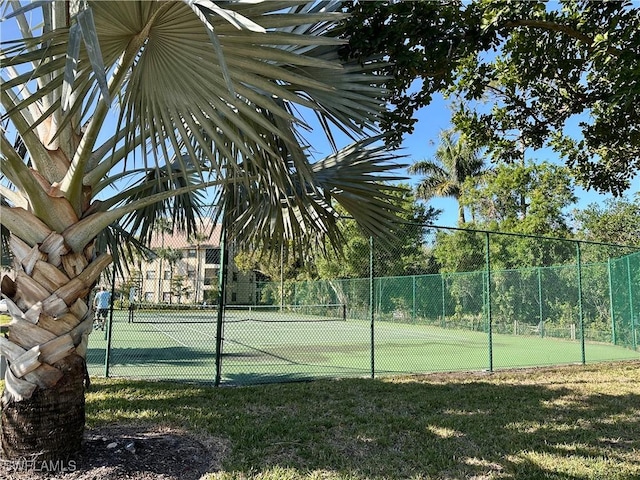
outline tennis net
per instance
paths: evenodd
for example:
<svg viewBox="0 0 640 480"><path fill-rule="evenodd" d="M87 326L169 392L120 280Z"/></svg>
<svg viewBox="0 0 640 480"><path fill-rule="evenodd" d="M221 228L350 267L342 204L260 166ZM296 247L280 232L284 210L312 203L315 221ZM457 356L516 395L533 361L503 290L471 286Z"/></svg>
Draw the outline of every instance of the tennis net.
<svg viewBox="0 0 640 480"><path fill-rule="evenodd" d="M276 323L287 322L321 322L346 321L347 306L343 304L319 304L315 305L226 305L223 311L223 321L227 323L252 322ZM164 305L142 304L136 306L129 318L133 318L133 323L216 323L218 316L218 306L192 305Z"/></svg>

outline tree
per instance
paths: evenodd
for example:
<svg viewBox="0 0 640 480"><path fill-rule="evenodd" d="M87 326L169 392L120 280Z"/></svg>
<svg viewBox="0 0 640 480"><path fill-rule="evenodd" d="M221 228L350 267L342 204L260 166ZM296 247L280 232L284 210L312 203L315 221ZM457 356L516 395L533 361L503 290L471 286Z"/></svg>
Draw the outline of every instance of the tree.
<svg viewBox="0 0 640 480"><path fill-rule="evenodd" d="M261 297L260 301L267 303L278 303L283 304L290 293L287 287L293 282L307 280L317 277L316 268L312 261L304 261L302 257L296 255L290 244L281 244L278 248L268 245L257 245L252 249L245 249L237 253L234 258L235 265L242 272L253 272L268 280L260 288Z"/></svg>
<svg viewBox="0 0 640 480"><path fill-rule="evenodd" d="M575 203L577 199L574 192L573 180L567 168L544 162L540 163L526 162L525 164L499 165L490 174L486 175L482 184L470 181L464 186L461 203L476 212L478 224L487 229L506 232L536 235L548 235L566 237L571 234L566 209Z"/></svg>
<svg viewBox="0 0 640 480"><path fill-rule="evenodd" d="M389 101L393 108L383 114L382 128L389 133L387 141L399 147L403 135L413 132L416 121L415 114L417 110L430 104L434 94L447 90L453 83L456 77L456 70L468 54L491 46L491 39L481 31L480 15L473 3L467 8L460 2L404 1L400 0L380 1L357 1L347 2L347 9L351 15L345 21L345 29L349 34L349 44L341 50L344 58L366 61L372 55L381 55L390 60L388 64L381 65L377 71L386 78L385 86L391 91Z"/></svg>
<svg viewBox="0 0 640 480"><path fill-rule="evenodd" d="M394 228L395 237L389 244L375 244L374 253L375 276L385 276L412 275L430 273L433 268L431 256L424 246L424 237L429 231L428 225L435 221L441 211L417 202L415 197L408 185L399 185L400 189L395 191L393 203L399 211L399 216L403 219ZM353 219L345 217L341 225L346 241L337 251L328 250L327 255L318 255L315 262L320 278L328 279L345 278L368 278L370 267L370 242L369 235L360 229Z"/></svg>
<svg viewBox="0 0 640 480"><path fill-rule="evenodd" d="M234 258L234 262L238 269L243 272L257 272L264 277L276 282L287 280L305 280L315 278L317 275L315 267L312 262L306 262L292 253L290 245L281 245L281 249L277 250L268 245L262 245L250 250L244 250L237 253Z"/></svg>
<svg viewBox="0 0 640 480"><path fill-rule="evenodd" d="M88 295L101 272L135 237L147 243L159 218L170 216L175 227L195 233L205 188L213 188L220 201L217 216L237 243L269 238L304 245L340 239L331 201L342 203L364 228L380 235L394 215L387 207L388 194L376 175L388 171L391 156L371 147L376 138L369 138L384 107L384 91L368 65L340 61L337 51L343 43L337 23L344 16L323 3L293 6L286 10L276 2L231 2L222 7L212 2L82 1L6 2L0 56L3 66L0 91L2 106L1 159L2 173L0 222L9 234L16 279L3 278L1 286L13 318L8 339L0 337L0 350L9 359L2 405L2 447L7 458L24 458L38 453L43 460L64 458L79 449L84 425L84 362L92 319ZM305 153L308 146L300 131L307 126L295 114L300 107L317 114L328 138L337 126L356 143L311 166ZM117 100L118 115L109 114Z"/></svg>
<svg viewBox="0 0 640 480"><path fill-rule="evenodd" d="M482 185L465 187L461 202L475 211L479 227L487 230L535 236L539 237L572 238L568 208L576 202L573 180L567 167L559 166L544 162L537 164L528 162L524 164L500 165L488 175ZM574 259L575 252L573 243L557 240L508 236L495 236L491 238L492 250L492 267L497 268L514 268L555 265Z"/></svg>
<svg viewBox="0 0 640 480"><path fill-rule="evenodd" d="M561 239L573 237L567 209L576 202L572 177L567 168L543 162L539 164L529 162L522 165L499 165L490 173L486 175L482 183L470 183L464 186L460 202L475 212L476 221L470 226L478 229L513 234L521 234L526 236L491 235L491 264L494 269L504 269L556 265L575 260L575 245ZM444 272L476 271L485 269L485 235L472 232L461 231L438 234L434 253ZM560 240L545 240L541 238L529 238L528 236L560 238Z"/></svg>
<svg viewBox="0 0 640 480"><path fill-rule="evenodd" d="M171 282L171 294L177 296L177 303L180 304L182 303L182 298L184 297L188 299L190 298L192 292L188 284L187 278L183 275L177 275L172 277Z"/></svg>
<svg viewBox="0 0 640 480"><path fill-rule="evenodd" d="M434 197L448 197L453 198L459 203L458 212L458 224L462 226L466 221L464 207L459 201L462 191L462 187L467 179L476 180L486 172L483 159L478 156L478 150L470 147L463 137L454 140L453 131L443 131L440 136L441 140L433 159L417 161L410 166L408 170L410 174L417 174L423 176L416 188L416 194L418 198L428 200Z"/></svg>
<svg viewBox="0 0 640 480"><path fill-rule="evenodd" d="M189 242L196 247L196 266L197 264L195 283L195 294L194 292L195 301L198 302L201 297L200 292L202 287L201 284L201 263L200 254L202 246L210 237L210 233L208 234L201 231L197 231L190 237Z"/></svg>
<svg viewBox="0 0 640 480"><path fill-rule="evenodd" d="M592 204L581 210L573 212L577 222L576 231L577 235L586 240L640 247L640 231L638 227L640 223L640 194L636 194L633 198L606 199L603 205Z"/></svg>
<svg viewBox="0 0 640 480"><path fill-rule="evenodd" d="M168 253L165 248L165 239L167 234L172 234L174 229L173 222L168 218L164 216L156 218L153 228L154 235L159 235L161 239L161 248L153 254L153 258L158 257L159 259L159 266L158 283L157 288L158 294L157 301L158 303L162 302L163 296L163 261Z"/></svg>
<svg viewBox="0 0 640 480"><path fill-rule="evenodd" d="M169 247L165 248L162 248L158 249L156 253L160 259L159 278L160 286L162 286L164 278L163 277L162 261L166 260L169 265L169 283L171 287L173 284L175 265L183 258L183 251ZM162 303L162 287L158 291L158 301ZM171 289L169 297L169 303L172 303L172 291Z"/></svg>
<svg viewBox="0 0 640 480"><path fill-rule="evenodd" d="M343 53L348 58L367 58L373 54L385 56L390 61L378 72L388 78L386 85L392 92L391 101L395 108L385 118L384 126L398 143L402 133L413 131L415 110L428 104L436 92L454 95L458 100L453 124L481 146L487 146L493 159L518 160L523 148L537 149L547 145L562 156L585 186L621 195L640 168L640 75L637 68L637 58L640 53L640 10L632 1L610 2L588 2L573 0L555 2L407 2L390 0L381 2L353 2L349 10L353 14L347 21L351 41Z"/></svg>

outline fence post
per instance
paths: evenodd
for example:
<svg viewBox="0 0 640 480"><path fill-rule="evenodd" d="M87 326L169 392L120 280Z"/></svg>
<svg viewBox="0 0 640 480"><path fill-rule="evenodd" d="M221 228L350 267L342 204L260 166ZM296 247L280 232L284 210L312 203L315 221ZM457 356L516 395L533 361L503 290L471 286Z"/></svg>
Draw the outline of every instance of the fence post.
<svg viewBox="0 0 640 480"><path fill-rule="evenodd" d="M415 323L416 319L416 275L412 275L412 323Z"/></svg>
<svg viewBox="0 0 640 480"><path fill-rule="evenodd" d="M631 256L627 256L626 259L627 272L628 282L629 304L630 318L631 325L632 341L633 349L637 351L636 324L634 314L633 296L632 279L630 257Z"/></svg>
<svg viewBox="0 0 640 480"><path fill-rule="evenodd" d="M612 270L612 262L610 256L607 263L608 265L608 279L609 293L610 309L611 321L612 337L612 341L613 345L617 345L617 338L616 325L614 303L613 287Z"/></svg>
<svg viewBox="0 0 640 480"><path fill-rule="evenodd" d="M111 345L112 339L113 310L114 303L115 285L116 266L114 261L113 265L112 276L111 300L110 304L110 308L109 321L107 322L105 335L107 343L105 353L105 362L104 375L107 379L109 377Z"/></svg>
<svg viewBox="0 0 640 480"><path fill-rule="evenodd" d="M221 380L223 337L223 317L226 300L227 262L228 255L227 248L227 233L224 220L221 227L220 246L220 256L219 285L219 293L216 328L215 365L216 369L215 376L214 385L219 386Z"/></svg>
<svg viewBox="0 0 640 480"><path fill-rule="evenodd" d="M443 329L446 325L446 319L445 288L445 278L443 273L440 273L441 280L442 298L442 317L441 326Z"/></svg>
<svg viewBox="0 0 640 480"><path fill-rule="evenodd" d="M541 337L544 338L544 327L543 304L542 290L541 271L541 267L538 267L537 270L538 289L539 311L539 332Z"/></svg>
<svg viewBox="0 0 640 480"><path fill-rule="evenodd" d="M489 355L489 371L493 373L493 350L492 327L491 294L491 270L490 247L490 233L486 231L486 256L485 260L487 273L486 278L486 300L485 298L487 315L488 329Z"/></svg>
<svg viewBox="0 0 640 480"><path fill-rule="evenodd" d="M283 266L284 260L284 241L281 245L280 254L280 310L282 313L284 306L284 264ZM294 287L295 289L295 284ZM295 294L294 297L295 299ZM296 302L291 302L294 303Z"/></svg>
<svg viewBox="0 0 640 480"><path fill-rule="evenodd" d="M581 253L580 242L576 242L576 252L577 268L578 282L577 286L578 290L578 306L579 322L581 334L580 338L581 344L581 355L582 365L586 364L585 339L584 319L583 312L582 280Z"/></svg>
<svg viewBox="0 0 640 480"><path fill-rule="evenodd" d="M374 334L374 304L375 306L374 297L374 273L373 250L374 245L372 236L370 236L369 241L370 252L369 253L369 293L370 323L370 333L371 361L371 378L375 378L375 348L374 343L375 339Z"/></svg>

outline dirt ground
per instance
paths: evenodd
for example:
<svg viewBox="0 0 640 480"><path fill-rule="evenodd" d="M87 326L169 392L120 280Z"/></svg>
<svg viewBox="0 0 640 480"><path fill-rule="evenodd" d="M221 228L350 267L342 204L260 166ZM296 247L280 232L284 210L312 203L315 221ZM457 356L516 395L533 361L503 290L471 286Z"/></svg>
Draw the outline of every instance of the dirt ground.
<svg viewBox="0 0 640 480"><path fill-rule="evenodd" d="M35 480L40 479L57 480L198 480L206 473L220 470L222 461L229 448L227 441L210 437L195 436L185 431L163 427L155 428L147 426L112 426L87 430L82 450L75 460L55 463L33 462L10 462L0 458L0 478L10 480Z"/></svg>

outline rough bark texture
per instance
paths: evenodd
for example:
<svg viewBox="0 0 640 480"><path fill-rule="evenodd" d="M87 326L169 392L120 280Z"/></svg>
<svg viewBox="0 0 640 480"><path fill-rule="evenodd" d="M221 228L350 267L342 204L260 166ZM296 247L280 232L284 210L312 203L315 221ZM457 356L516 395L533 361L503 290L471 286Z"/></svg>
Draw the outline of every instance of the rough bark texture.
<svg viewBox="0 0 640 480"><path fill-rule="evenodd" d="M1 443L5 459L31 459L34 455L38 455L38 460L66 460L81 449L85 420L84 379L85 364L82 357L72 354L54 365L63 372L63 377L53 388L36 390L31 398L21 401L15 401L5 394L2 398L2 432Z"/></svg>
<svg viewBox="0 0 640 480"><path fill-rule="evenodd" d="M88 337L93 323L89 294L98 277L112 259L106 253L95 258L92 244L82 252L72 252L61 234L50 232L41 243L31 246L15 236L11 236L10 244L14 259L15 280L5 275L0 283L0 290L5 297L12 320L8 327L8 335L0 338L0 353L7 357L8 365L5 375L5 388L1 401L2 406L0 443L4 458L10 460L42 460L61 461L80 451L85 422L84 387L86 368L85 361Z"/></svg>

